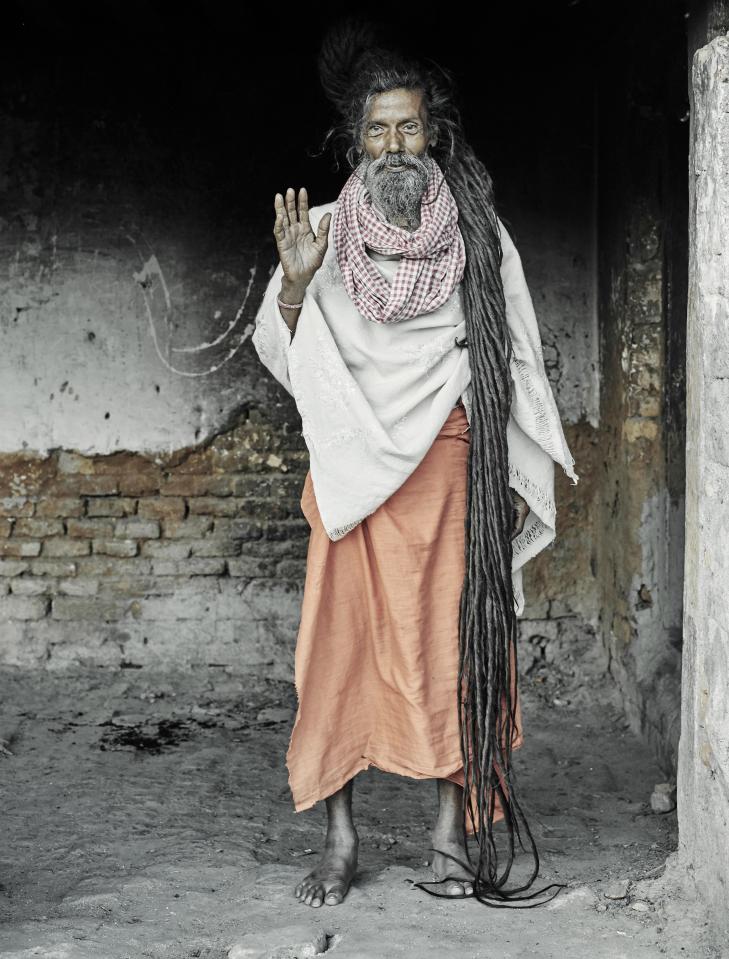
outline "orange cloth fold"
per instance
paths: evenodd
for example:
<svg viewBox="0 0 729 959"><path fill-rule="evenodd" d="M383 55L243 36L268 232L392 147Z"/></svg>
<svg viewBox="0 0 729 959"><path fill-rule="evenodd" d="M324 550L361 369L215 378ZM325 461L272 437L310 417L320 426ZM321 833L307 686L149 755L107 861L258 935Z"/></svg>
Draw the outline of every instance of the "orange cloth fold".
<svg viewBox="0 0 729 959"><path fill-rule="evenodd" d="M330 541L319 517L310 474L306 475L300 506L311 527L301 618L295 653L295 679L298 707L286 758L295 811L302 811L335 792L357 773L373 765L381 770L418 779L444 778L464 785L458 718L458 615L464 568L467 467L470 433L464 407L455 405L425 457L401 487L341 540ZM523 745L521 710L517 695L513 750ZM495 820L504 818L497 801Z"/></svg>

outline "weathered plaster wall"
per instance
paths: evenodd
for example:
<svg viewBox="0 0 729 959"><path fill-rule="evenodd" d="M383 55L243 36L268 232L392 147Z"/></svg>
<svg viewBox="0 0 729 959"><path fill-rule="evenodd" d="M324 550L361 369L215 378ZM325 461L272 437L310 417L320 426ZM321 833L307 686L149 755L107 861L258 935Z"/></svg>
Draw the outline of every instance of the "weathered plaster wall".
<svg viewBox="0 0 729 959"><path fill-rule="evenodd" d="M729 686L729 553L726 545L729 534L729 445L726 419L729 406L729 197L729 37L722 36L697 51L693 59L692 80L693 97L690 217L691 246L687 352L687 441L685 607L684 618L683 713L679 758L678 798L680 858L691 871L725 935L729 930L726 906L729 883L729 724L727 720L727 690Z"/></svg>
<svg viewBox="0 0 729 959"><path fill-rule="evenodd" d="M0 451L29 450L44 454L57 447L91 454L119 451L167 451L207 440L230 421L245 394L253 391L240 355L252 331L251 312L271 259L268 244L221 235L204 210L188 207L180 195L172 208L165 209L158 189L136 198L106 142L97 142L95 158L76 171L48 169L49 131L45 123L0 116L0 407L9 412L0 423ZM49 191L48 177L61 181Z"/></svg>
<svg viewBox="0 0 729 959"><path fill-rule="evenodd" d="M682 331L685 327L685 209L687 136L684 61L684 19L679 9L658 18L656 3L630 8L630 31L626 31L618 11L605 47L610 51L602 74L599 158L599 303L602 373L597 571L601 589L600 630L609 659L610 672L620 688L628 718L635 729L648 737L668 775L674 771L680 724L681 609L683 497L683 380Z"/></svg>

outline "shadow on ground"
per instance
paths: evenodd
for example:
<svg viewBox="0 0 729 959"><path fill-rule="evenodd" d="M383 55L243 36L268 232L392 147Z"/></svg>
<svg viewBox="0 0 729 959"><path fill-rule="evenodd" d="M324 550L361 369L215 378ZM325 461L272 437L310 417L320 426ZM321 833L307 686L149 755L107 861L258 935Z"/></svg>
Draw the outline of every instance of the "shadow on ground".
<svg viewBox="0 0 729 959"><path fill-rule="evenodd" d="M371 769L356 778L355 812L360 834L360 873L343 905L313 909L293 899L293 887L312 866L322 847L324 808L293 813L284 761L296 703L293 685L261 676L232 676L216 668L161 675L142 670L93 670L62 674L6 671L2 679L3 718L0 733L9 749L0 759L3 783L0 909L0 954L7 959L224 959L304 957L331 953L341 959L399 957L476 959L670 957L719 958L697 905L683 892L675 869L676 815L652 813L649 794L662 776L647 751L627 729L608 679L526 657L522 681L525 745L515 754L522 799L541 855L540 885L557 880L569 884L553 902L533 910L490 909L471 900L433 899L411 883L432 878L426 864L436 800L436 782L408 780Z"/></svg>

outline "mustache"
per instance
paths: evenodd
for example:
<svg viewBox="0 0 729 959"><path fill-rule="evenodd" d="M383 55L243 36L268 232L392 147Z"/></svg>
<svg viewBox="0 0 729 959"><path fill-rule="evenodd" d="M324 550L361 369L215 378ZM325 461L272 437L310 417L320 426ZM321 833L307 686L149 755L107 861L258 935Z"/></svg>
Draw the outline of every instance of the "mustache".
<svg viewBox="0 0 729 959"><path fill-rule="evenodd" d="M425 162L419 158L411 154L401 153L398 154L386 153L379 158L371 162L370 167L372 173L377 174L390 168L410 167L426 173L427 168Z"/></svg>

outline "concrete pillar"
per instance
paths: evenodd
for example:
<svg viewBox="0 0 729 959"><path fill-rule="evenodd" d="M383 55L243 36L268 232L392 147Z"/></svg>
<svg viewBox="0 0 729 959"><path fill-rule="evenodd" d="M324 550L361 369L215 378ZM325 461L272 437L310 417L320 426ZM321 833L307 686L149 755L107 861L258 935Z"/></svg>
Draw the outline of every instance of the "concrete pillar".
<svg viewBox="0 0 729 959"><path fill-rule="evenodd" d="M729 929L727 902L729 879L729 564L729 302L729 37L722 35L697 51L692 62L692 129L689 168L690 192L690 240L687 357L686 537L684 603L684 650L682 684L682 715L678 778L679 857L694 879L721 928Z"/></svg>

